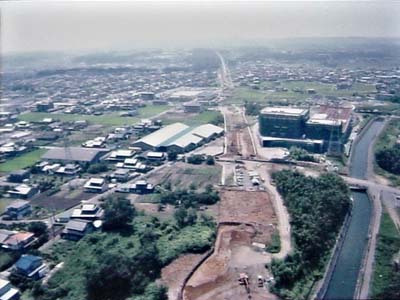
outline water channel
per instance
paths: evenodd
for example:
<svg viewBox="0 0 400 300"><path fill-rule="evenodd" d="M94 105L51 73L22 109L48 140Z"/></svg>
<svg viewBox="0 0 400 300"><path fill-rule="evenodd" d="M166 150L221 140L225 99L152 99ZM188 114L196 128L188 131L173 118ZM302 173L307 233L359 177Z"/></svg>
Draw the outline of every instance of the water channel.
<svg viewBox="0 0 400 300"><path fill-rule="evenodd" d="M358 276L368 239L368 232L371 215L372 204L369 200L366 192L353 191L352 196L353 200L352 216L347 233L328 287L324 299L352 299L355 291ZM369 160L368 152L369 146L384 127L384 121L379 120L375 120L366 130L354 146L353 152L350 163L350 176L359 179L366 179Z"/></svg>

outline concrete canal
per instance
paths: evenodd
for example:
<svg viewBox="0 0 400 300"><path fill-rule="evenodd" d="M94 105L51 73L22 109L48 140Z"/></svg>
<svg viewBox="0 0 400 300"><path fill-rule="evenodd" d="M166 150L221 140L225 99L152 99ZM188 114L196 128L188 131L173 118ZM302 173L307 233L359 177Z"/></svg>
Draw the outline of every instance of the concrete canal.
<svg viewBox="0 0 400 300"><path fill-rule="evenodd" d="M366 192L357 191L353 191L352 196L353 200L352 217L341 249L326 292L324 299L353 299L358 277L368 240L368 234L372 208L371 202L368 197ZM354 146L353 153L350 163L350 176L359 179L366 179L368 174L369 155L368 151L370 145L384 127L384 121L375 120L366 130Z"/></svg>

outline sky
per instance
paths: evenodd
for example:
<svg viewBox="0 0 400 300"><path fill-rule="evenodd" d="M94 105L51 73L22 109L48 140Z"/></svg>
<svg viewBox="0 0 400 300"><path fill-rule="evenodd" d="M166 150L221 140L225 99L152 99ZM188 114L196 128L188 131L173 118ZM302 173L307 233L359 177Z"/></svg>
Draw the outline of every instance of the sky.
<svg viewBox="0 0 400 300"><path fill-rule="evenodd" d="M280 38L309 37L400 37L400 1L395 0L367 1L287 1L243 2L238 1L188 2L155 2L151 1L141 2L126 1L120 2L92 1L34 1L12 1L0 3L0 48L3 53L39 51L74 51L85 50L89 51L128 50L140 48L167 47L215 47L235 45L248 42Z"/></svg>

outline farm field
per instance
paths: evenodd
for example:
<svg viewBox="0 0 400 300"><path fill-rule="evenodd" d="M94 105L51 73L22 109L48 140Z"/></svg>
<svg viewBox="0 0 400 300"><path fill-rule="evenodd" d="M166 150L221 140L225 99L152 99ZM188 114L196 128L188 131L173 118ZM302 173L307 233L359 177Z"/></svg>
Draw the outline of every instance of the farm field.
<svg viewBox="0 0 400 300"><path fill-rule="evenodd" d="M175 113L167 113L160 117L164 124L171 124L176 122L180 122L184 123L189 126L194 126L208 123L212 123L221 115L219 111L204 111L204 112L197 114Z"/></svg>
<svg viewBox="0 0 400 300"><path fill-rule="evenodd" d="M189 189L192 183L194 183L197 189L203 189L209 184L217 184L220 182L221 172L221 167L218 165L214 165L210 166L206 165L194 165L188 164L181 162L177 162L168 168L165 168L163 172L155 173L152 174L146 179L150 182L154 184L164 184L169 182L174 189Z"/></svg>
<svg viewBox="0 0 400 300"><path fill-rule="evenodd" d="M337 90L335 85L317 82L293 81L284 81L279 85L275 85L269 82L264 82L259 85L265 90L257 90L247 87L239 87L235 88L232 98L228 99L226 103L231 104L241 104L246 100L251 102L264 103L274 103L278 105L292 104L299 105L312 96L306 93L294 92L293 89L298 89L304 91L307 89L314 89L319 96L334 97L340 97L351 96L355 93L362 94L368 94L376 91L375 86L367 84L355 83L351 88L342 90ZM288 92L278 92L271 90L275 87L288 88Z"/></svg>
<svg viewBox="0 0 400 300"><path fill-rule="evenodd" d="M30 152L25 153L19 156L0 164L0 172L11 172L20 169L24 168L29 167L35 164L46 151L45 149L37 149Z"/></svg>
<svg viewBox="0 0 400 300"><path fill-rule="evenodd" d="M148 118L156 115L165 111L169 109L169 107L165 105L159 105L161 106L154 105L150 105L139 109L139 115L134 117L121 117L118 112L115 112L98 116L90 115L74 114L70 114L37 112L33 112L25 114L19 116L19 119L23 121L33 122L37 122L45 118L53 118L62 121L70 121L85 120L93 124L99 124L107 126L119 126L133 124L139 122L141 118Z"/></svg>

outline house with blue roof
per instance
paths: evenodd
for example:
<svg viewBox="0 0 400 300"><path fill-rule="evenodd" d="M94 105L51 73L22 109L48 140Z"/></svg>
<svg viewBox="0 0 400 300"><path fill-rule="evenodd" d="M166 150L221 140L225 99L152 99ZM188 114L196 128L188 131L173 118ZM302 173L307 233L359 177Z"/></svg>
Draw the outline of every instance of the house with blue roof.
<svg viewBox="0 0 400 300"><path fill-rule="evenodd" d="M42 258L38 256L30 255L26 255L26 254L21 256L19 260L15 263L15 267L14 270L15 274L37 280L43 277L47 274L48 270L47 266L44 263Z"/></svg>

